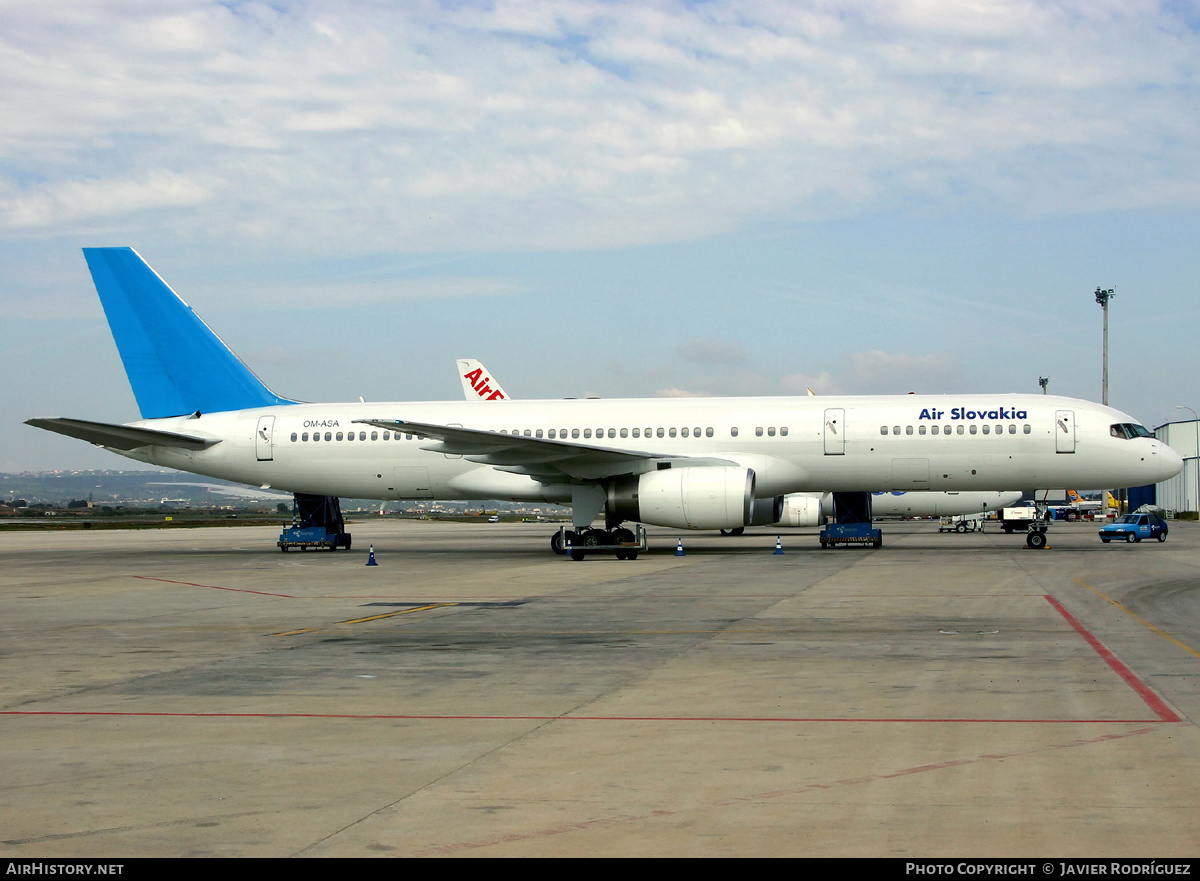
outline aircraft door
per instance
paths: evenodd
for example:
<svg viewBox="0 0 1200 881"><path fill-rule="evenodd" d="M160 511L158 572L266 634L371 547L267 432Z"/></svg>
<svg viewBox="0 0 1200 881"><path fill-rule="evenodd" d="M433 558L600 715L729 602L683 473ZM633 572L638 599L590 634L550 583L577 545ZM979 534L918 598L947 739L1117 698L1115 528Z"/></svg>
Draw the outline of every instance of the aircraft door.
<svg viewBox="0 0 1200 881"><path fill-rule="evenodd" d="M892 463L892 476L893 490L929 490L930 470L928 459L908 458L893 458Z"/></svg>
<svg viewBox="0 0 1200 881"><path fill-rule="evenodd" d="M1076 441L1074 417L1073 411L1067 410L1058 410L1055 414L1056 453L1074 453L1076 448Z"/></svg>
<svg viewBox="0 0 1200 881"><path fill-rule="evenodd" d="M844 432L845 412L843 408L833 408L824 410L824 455L843 455L845 451L845 436Z"/></svg>
<svg viewBox="0 0 1200 881"><path fill-rule="evenodd" d="M258 461L273 461L273 429L276 416L261 416L259 418L255 437L256 441L256 453Z"/></svg>

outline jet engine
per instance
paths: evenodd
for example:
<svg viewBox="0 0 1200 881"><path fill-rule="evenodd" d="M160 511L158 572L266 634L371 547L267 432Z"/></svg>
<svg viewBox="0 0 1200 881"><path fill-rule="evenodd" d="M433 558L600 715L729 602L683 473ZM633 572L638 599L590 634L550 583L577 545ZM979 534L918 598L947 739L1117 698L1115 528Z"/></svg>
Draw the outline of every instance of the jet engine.
<svg viewBox="0 0 1200 881"><path fill-rule="evenodd" d="M755 500L753 506L751 517L747 525L752 526L768 526L778 523L783 515L785 504L785 496L777 496L775 497Z"/></svg>
<svg viewBox="0 0 1200 881"><path fill-rule="evenodd" d="M754 495L755 475L751 468L695 466L667 469L619 479L609 486L607 503L608 517L656 525L694 529L725 529L743 527L750 521L755 503Z"/></svg>
<svg viewBox="0 0 1200 881"><path fill-rule="evenodd" d="M791 494L785 496L781 514L777 521L779 525L787 527L805 527L823 525L823 509L821 496L813 496L801 494Z"/></svg>

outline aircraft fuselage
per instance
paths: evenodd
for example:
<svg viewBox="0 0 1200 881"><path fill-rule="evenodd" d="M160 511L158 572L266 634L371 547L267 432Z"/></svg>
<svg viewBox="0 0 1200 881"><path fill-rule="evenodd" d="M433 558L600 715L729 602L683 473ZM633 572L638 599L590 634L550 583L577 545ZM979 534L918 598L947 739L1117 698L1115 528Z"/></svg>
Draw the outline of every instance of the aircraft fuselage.
<svg viewBox="0 0 1200 881"><path fill-rule="evenodd" d="M1114 436L1110 426L1135 421L1119 411L1083 400L1038 395L636 399L509 401L501 408L483 408L463 402L299 404L142 421L132 425L221 440L207 449L189 450L157 446L114 452L161 466L287 491L368 499L501 499L570 503L572 481L546 482L438 450L438 441L404 430L392 431L359 422L401 420L568 441L573 445L634 452L659 457L711 457L754 470L758 499L794 492L1003 490L1018 486L1070 485L1133 486L1156 482L1178 472L1179 456L1155 438Z"/></svg>

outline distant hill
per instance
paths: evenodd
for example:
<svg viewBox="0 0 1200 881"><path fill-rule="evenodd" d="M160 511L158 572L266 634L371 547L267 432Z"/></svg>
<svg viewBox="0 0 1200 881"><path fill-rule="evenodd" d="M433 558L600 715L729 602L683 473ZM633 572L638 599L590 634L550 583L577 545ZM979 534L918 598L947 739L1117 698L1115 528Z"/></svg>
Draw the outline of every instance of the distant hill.
<svg viewBox="0 0 1200 881"><path fill-rule="evenodd" d="M64 507L74 500L92 501L95 506L146 506L162 504L164 499L177 500L187 504L249 506L273 505L291 499L289 494L257 494L248 487L226 481L204 479L170 470L87 470L7 474L0 474L0 503L23 499L30 504L46 504ZM210 488L228 487L234 495L225 495Z"/></svg>

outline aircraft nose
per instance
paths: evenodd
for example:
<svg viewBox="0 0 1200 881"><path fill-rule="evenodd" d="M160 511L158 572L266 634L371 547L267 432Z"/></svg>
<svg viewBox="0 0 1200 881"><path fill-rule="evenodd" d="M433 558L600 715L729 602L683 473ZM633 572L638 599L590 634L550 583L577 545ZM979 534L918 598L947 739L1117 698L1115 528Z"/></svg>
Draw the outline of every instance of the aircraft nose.
<svg viewBox="0 0 1200 881"><path fill-rule="evenodd" d="M1184 462L1183 457L1172 448L1160 441L1157 445L1157 459L1156 478L1154 482L1161 482L1177 475L1183 470Z"/></svg>

